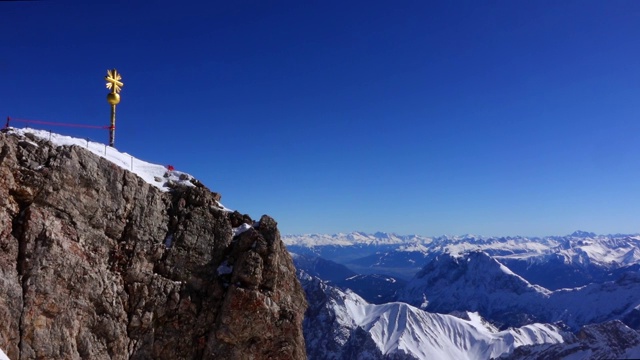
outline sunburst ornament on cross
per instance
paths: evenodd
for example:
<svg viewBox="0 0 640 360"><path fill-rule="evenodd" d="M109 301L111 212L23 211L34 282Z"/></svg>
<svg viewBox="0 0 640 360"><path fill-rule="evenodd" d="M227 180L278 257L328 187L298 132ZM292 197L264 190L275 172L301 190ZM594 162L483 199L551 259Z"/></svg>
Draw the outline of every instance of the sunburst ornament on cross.
<svg viewBox="0 0 640 360"><path fill-rule="evenodd" d="M106 84L106 88L112 90L107 96L107 100L111 107L111 114L110 135L110 141L109 146L113 147L115 139L115 120L116 106L120 101L120 97L119 93L124 85L120 80L123 79L116 69L107 70L107 76L105 76Z"/></svg>

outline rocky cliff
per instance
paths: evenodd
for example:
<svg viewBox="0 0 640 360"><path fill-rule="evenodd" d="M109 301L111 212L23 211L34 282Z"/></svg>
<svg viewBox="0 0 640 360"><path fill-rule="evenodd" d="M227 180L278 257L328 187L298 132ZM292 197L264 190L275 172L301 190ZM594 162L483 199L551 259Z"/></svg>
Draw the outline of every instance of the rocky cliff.
<svg viewBox="0 0 640 360"><path fill-rule="evenodd" d="M226 211L219 206L219 195L202 186L179 186L165 193L135 175L77 146L55 146L43 139L0 133L0 319L0 346L12 359L306 359L301 325L307 304L290 257L281 241L276 222L266 215L256 222L245 215ZM237 227L249 230L234 236Z"/></svg>

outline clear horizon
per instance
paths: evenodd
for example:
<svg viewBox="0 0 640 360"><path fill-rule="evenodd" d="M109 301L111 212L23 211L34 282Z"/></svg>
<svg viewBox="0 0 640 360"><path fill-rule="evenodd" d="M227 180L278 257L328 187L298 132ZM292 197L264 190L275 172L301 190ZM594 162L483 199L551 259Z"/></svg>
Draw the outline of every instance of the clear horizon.
<svg viewBox="0 0 640 360"><path fill-rule="evenodd" d="M296 234L287 233L282 235L295 237L311 235L325 235L329 236L346 235L354 233L362 233L368 235L374 235L377 233L384 233L399 236L417 236L431 238L444 237L442 236L451 237L463 237L467 236L487 238L514 237L535 238L558 237L570 236L577 232L583 232L592 233L598 236L635 236L640 235L640 233L596 233L589 231L580 229L564 234L529 235L527 234L495 234L491 235L467 233L463 234L430 234L408 233L398 233L381 231L367 232L358 231L356 230L348 232L328 233L294 233Z"/></svg>
<svg viewBox="0 0 640 360"><path fill-rule="evenodd" d="M77 1L0 2L2 16L0 116L53 122L108 125L109 115L104 79L107 69L117 68L124 81L117 116L115 147L148 162L172 165L199 178L210 190L221 193L223 204L258 219L264 213L276 218L282 234L373 232L426 235L543 236L570 234L579 229L600 234L637 234L640 230L640 67L636 64L640 55L640 2L626 1L611 3L594 1L478 2L433 3L413 1L397 4L382 2L263 3L241 2L176 3L163 0L152 6L137 2L113 1L108 5ZM59 133L108 142L105 130L44 127Z"/></svg>

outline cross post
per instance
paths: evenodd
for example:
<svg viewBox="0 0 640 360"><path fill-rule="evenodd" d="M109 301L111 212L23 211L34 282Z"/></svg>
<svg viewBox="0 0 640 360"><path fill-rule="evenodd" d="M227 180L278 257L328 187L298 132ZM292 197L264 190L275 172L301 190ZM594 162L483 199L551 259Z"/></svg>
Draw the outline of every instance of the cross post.
<svg viewBox="0 0 640 360"><path fill-rule="evenodd" d="M115 135L115 122L116 106L120 101L120 97L119 93L124 85L120 80L122 79L121 75L117 72L116 68L111 70L107 70L107 76L105 76L107 90L108 89L112 90L107 96L107 100L111 106L111 121L109 129L110 131L110 137L109 146L114 147Z"/></svg>

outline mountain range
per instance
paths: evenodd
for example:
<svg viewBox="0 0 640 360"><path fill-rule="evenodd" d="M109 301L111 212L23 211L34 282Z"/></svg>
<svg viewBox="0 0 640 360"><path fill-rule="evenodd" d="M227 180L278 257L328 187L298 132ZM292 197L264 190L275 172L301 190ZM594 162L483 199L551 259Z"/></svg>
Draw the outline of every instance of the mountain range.
<svg viewBox="0 0 640 360"><path fill-rule="evenodd" d="M532 324L500 331L476 313L464 312L457 316L432 313L424 311L402 302L393 302L380 305L370 304L353 292L340 290L302 272L299 276L310 305L303 323L307 344L307 355L312 359L487 359L505 354L522 345L547 344L555 344L564 342L562 329L555 325L543 324Z"/></svg>
<svg viewBox="0 0 640 360"><path fill-rule="evenodd" d="M439 254L446 253L456 255L478 250L482 251L497 259L516 273L524 277L530 282L552 290L569 287L582 286L594 281L614 280L616 276L630 269L637 270L640 262L640 235L632 234L596 235L582 230L565 236L529 237L516 236L510 237L485 237L472 235L429 237L414 235L398 235L380 232L373 234L358 232L328 235L318 234L296 235L284 235L283 240L291 252L303 255L313 255L342 264L354 271L363 274L377 273L397 276L409 280L429 261Z"/></svg>
<svg viewBox="0 0 640 360"><path fill-rule="evenodd" d="M575 331L584 325L631 316L640 305L640 274L633 272L624 273L618 280L601 283L593 283L579 287L562 289L552 291L537 285L532 285L524 278L514 273L496 259L483 252L476 251L459 257L443 254L427 264L407 285L397 297L397 301L402 301L430 311L445 313L456 311L476 311L502 326L520 326L532 321L545 322L563 322Z"/></svg>
<svg viewBox="0 0 640 360"><path fill-rule="evenodd" d="M603 354L614 354L622 359L638 356L640 313L639 235L598 235L580 230L568 235L538 238L516 237L446 236L431 238L414 235L402 236L385 233L367 234L359 232L349 234L282 236L290 251L295 253L294 260L309 303L304 325L308 357L312 359L429 359L490 358L499 357L513 359L555 358L580 359L602 358ZM373 294L360 287L349 287L340 279L348 270L382 278L403 275L401 284L387 300L373 303L360 296L371 298ZM331 275L309 269L296 259L303 258L332 263L330 269L342 265L343 273L337 278L324 280ZM504 340L515 333L532 335L504 345ZM337 350L325 353L317 350L326 346ZM474 324L483 324L481 332ZM460 339L474 339L470 344Z"/></svg>

